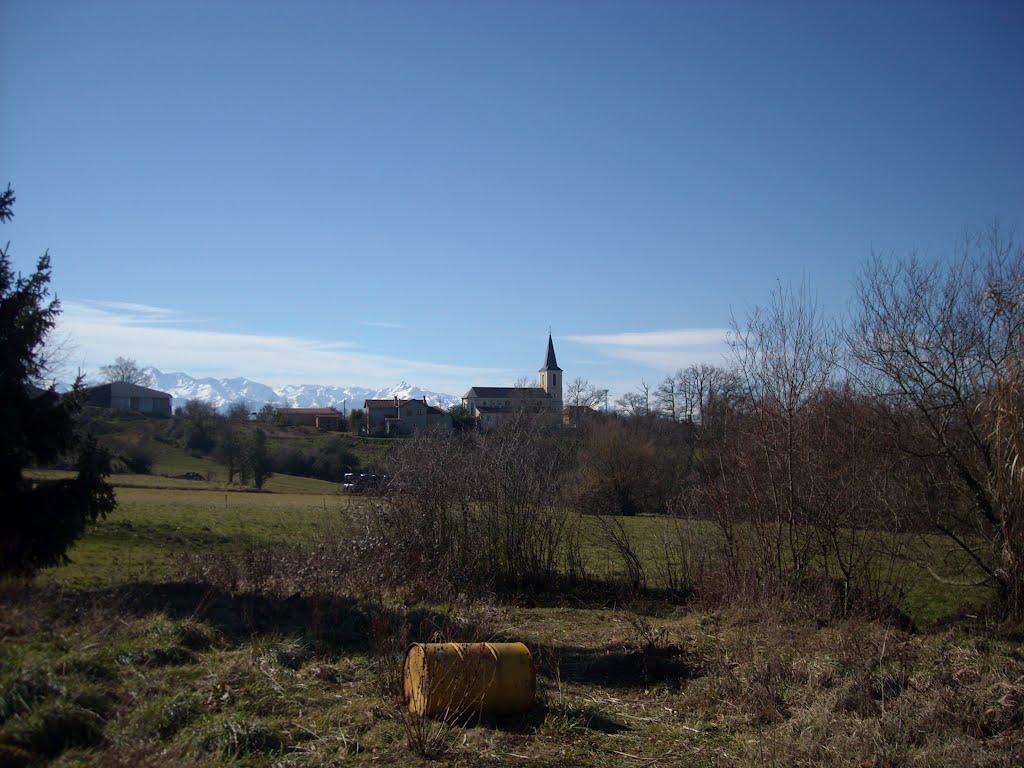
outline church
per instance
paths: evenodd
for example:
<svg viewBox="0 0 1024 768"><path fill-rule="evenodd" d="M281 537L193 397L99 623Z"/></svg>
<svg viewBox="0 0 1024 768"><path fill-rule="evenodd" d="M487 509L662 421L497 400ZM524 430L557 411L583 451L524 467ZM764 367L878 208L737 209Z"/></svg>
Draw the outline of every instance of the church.
<svg viewBox="0 0 1024 768"><path fill-rule="evenodd" d="M497 428L513 414L524 409L536 412L548 411L560 417L562 412L562 371L557 364L552 338L549 333L546 356L543 366L539 370L539 387L472 387L461 399L468 416L474 419L481 430L489 430Z"/></svg>

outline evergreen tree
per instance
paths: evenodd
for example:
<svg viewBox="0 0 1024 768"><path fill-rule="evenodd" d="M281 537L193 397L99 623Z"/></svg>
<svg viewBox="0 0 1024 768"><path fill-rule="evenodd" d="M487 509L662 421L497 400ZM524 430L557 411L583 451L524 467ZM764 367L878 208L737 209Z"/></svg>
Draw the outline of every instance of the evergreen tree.
<svg viewBox="0 0 1024 768"><path fill-rule="evenodd" d="M80 439L75 430L75 415L81 406L74 393L62 399L51 385L47 390L38 386L48 369L44 343L60 312L59 301L48 298L51 270L48 252L38 259L35 271L26 277L13 271L7 247L0 249L0 501L0 574L30 575L40 568L66 562L66 551L84 531L86 524L112 511L115 502L112 488L104 480L110 469L110 455L98 446L93 438ZM34 483L24 477L23 470L32 464L53 462L59 455L78 450L76 478L46 483ZM15 198L10 186L0 194L0 223L10 219Z"/></svg>

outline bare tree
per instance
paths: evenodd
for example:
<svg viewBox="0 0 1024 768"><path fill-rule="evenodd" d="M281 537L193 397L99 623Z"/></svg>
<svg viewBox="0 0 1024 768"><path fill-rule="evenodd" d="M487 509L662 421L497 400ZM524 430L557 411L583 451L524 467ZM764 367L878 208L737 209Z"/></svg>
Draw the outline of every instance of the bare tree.
<svg viewBox="0 0 1024 768"><path fill-rule="evenodd" d="M586 379L577 377L566 385L564 401L567 405L585 408L597 408L603 401L606 391L593 385Z"/></svg>
<svg viewBox="0 0 1024 768"><path fill-rule="evenodd" d="M1007 599L1012 613L1019 616L1024 612L1024 516L1021 512L1024 508L1024 271L1016 269L989 276L985 301L988 312L1010 344L1010 354L1004 366L996 370L996 382L983 406L988 426L988 438L992 446L993 468L993 495L1001 513L1001 558L1007 584Z"/></svg>
<svg viewBox="0 0 1024 768"><path fill-rule="evenodd" d="M585 379L577 377L566 385L564 401L567 411L570 424L574 425L578 424L582 416L591 415L590 411L596 411L607 398L607 390L599 388Z"/></svg>
<svg viewBox="0 0 1024 768"><path fill-rule="evenodd" d="M733 401L740 387L740 382L735 371L711 364L701 363L677 370L673 378L677 419L692 424L698 422L706 425L717 415L721 415L721 408Z"/></svg>
<svg viewBox="0 0 1024 768"><path fill-rule="evenodd" d="M802 587L808 578L816 551L814 534L821 494L829 484L827 473L821 472L813 446L822 426L814 406L828 394L837 362L835 332L804 287L796 291L780 287L773 292L768 306L755 308L742 324L734 320L732 352L749 414L729 440L723 473L711 487L711 507L728 545L733 566L751 571L761 586L776 592ZM737 524L753 523L755 537L738 535Z"/></svg>
<svg viewBox="0 0 1024 768"><path fill-rule="evenodd" d="M925 493L913 501L920 520L949 538L996 589L1001 606L1012 616L1024 614L1024 541L1021 535L1022 506L1014 500L1015 447L1020 441L1019 400L1013 401L1019 382L1024 314L1019 305L1024 278L1024 249L994 230L983 241L963 241L956 262L928 264L914 256L891 262L876 256L864 268L858 284L859 309L850 339L862 385L877 396L889 416L891 439L939 494Z"/></svg>
<svg viewBox="0 0 1024 768"><path fill-rule="evenodd" d="M276 419L276 413L277 409L273 403L267 403L262 406L257 414L257 420L264 425L268 427L272 426Z"/></svg>
<svg viewBox="0 0 1024 768"><path fill-rule="evenodd" d="M237 423L244 423L248 422L252 413L251 406L246 400L242 399L231 404L226 411L226 416L229 421Z"/></svg>
<svg viewBox="0 0 1024 768"><path fill-rule="evenodd" d="M667 375L655 390L655 409L658 414L674 422L679 420L677 405L679 391L678 386L677 378L671 375Z"/></svg>
<svg viewBox="0 0 1024 768"><path fill-rule="evenodd" d="M616 400L616 405L619 411L630 417L645 417L651 414L650 397L650 387L643 379L637 392L627 392L623 396Z"/></svg>
<svg viewBox="0 0 1024 768"><path fill-rule="evenodd" d="M100 367L100 374L106 382L112 383L117 382L123 382L131 384L141 385L149 383L150 377L138 364L133 358L116 357L114 363Z"/></svg>

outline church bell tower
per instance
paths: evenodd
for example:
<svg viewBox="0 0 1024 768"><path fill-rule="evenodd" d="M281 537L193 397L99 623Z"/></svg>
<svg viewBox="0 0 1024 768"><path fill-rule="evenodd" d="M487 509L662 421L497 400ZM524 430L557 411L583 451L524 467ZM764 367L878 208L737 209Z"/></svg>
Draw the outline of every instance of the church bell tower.
<svg viewBox="0 0 1024 768"><path fill-rule="evenodd" d="M562 378L562 369L558 367L553 346L551 334L549 333L545 363L539 371L541 388L551 396L554 408L561 413L562 405L562 393L563 389Z"/></svg>

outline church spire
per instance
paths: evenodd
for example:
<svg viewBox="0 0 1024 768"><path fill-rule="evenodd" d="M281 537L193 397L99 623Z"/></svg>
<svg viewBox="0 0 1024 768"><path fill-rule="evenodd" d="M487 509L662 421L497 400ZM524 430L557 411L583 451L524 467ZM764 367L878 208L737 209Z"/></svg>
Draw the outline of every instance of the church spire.
<svg viewBox="0 0 1024 768"><path fill-rule="evenodd" d="M545 362L540 371L561 371L557 364L555 353L553 346L552 336L549 331L549 336Z"/></svg>
<svg viewBox="0 0 1024 768"><path fill-rule="evenodd" d="M562 401L562 384L560 380L562 369L558 367L550 331L548 341L545 363L539 371L541 388L550 396L555 403L556 408L560 413Z"/></svg>

